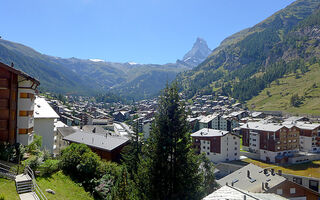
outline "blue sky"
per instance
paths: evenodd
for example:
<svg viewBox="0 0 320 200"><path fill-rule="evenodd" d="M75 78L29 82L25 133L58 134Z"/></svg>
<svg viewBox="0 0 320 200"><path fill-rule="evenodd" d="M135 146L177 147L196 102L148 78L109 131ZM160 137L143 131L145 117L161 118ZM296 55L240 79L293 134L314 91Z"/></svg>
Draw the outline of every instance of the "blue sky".
<svg viewBox="0 0 320 200"><path fill-rule="evenodd" d="M245 28L252 26L293 2L293 0L0 0L0 35L4 39L21 43L31 47L42 53L65 58L74 57L86 59L93 58L116 62L156 63L161 64L175 61L183 56L192 46L197 37L204 38L211 49L217 47L222 40L228 36Z"/></svg>

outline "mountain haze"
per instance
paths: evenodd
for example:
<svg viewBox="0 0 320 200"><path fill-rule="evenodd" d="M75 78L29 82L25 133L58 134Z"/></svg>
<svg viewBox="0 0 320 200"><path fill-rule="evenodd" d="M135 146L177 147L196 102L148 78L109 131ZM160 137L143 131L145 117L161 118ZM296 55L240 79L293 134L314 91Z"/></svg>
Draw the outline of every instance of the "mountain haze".
<svg viewBox="0 0 320 200"><path fill-rule="evenodd" d="M46 55L38 52L29 47L6 40L0 39L0 61L9 65L14 62L15 67L22 70L40 80L41 83L40 90L58 93L80 95L94 95L100 93L113 92L124 98L136 100L145 98L149 98L157 95L167 82L174 80L177 74L190 69L205 59L208 48L204 39L198 39L194 45L193 49L189 52L189 56L193 63L187 62L179 61L162 65L152 64L122 63L108 62L96 59L61 58Z"/></svg>

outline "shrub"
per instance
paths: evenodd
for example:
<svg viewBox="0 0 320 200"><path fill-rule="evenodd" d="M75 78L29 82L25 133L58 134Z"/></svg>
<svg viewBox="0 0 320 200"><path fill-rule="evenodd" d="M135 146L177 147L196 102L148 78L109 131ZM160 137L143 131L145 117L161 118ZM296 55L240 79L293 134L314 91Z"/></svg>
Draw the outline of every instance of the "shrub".
<svg viewBox="0 0 320 200"><path fill-rule="evenodd" d="M42 173L42 175L47 176L48 176L54 173L55 172L59 171L59 165L60 161L58 160L49 159L47 160L40 166Z"/></svg>
<svg viewBox="0 0 320 200"><path fill-rule="evenodd" d="M34 155L30 156L26 161L25 159L24 164L25 166L29 165L30 168L34 171L38 169L42 162L42 157L37 155Z"/></svg>
<svg viewBox="0 0 320 200"><path fill-rule="evenodd" d="M100 163L101 165L101 160L99 156L96 154L92 152L90 148L83 144L75 144L73 143L62 151L61 158L61 168L68 174L75 177L80 181L82 181L87 182L96 177L97 177L97 168L98 170Z"/></svg>
<svg viewBox="0 0 320 200"><path fill-rule="evenodd" d="M40 153L40 149L42 145L42 137L38 135L34 135L34 138L32 143L26 146L26 152L31 153L31 154L36 155Z"/></svg>
<svg viewBox="0 0 320 200"><path fill-rule="evenodd" d="M5 200L5 196L2 194L0 194L0 200Z"/></svg>
<svg viewBox="0 0 320 200"><path fill-rule="evenodd" d="M89 147L83 144L77 144L73 143L62 151L61 156L61 168L68 174L72 175L76 175L77 173L77 166L79 165L82 154L83 154L90 151Z"/></svg>

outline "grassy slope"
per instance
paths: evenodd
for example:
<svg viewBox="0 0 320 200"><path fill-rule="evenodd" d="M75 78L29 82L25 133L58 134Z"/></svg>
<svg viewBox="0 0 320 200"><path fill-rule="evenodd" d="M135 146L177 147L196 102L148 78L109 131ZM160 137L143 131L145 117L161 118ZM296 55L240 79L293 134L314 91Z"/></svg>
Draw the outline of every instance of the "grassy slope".
<svg viewBox="0 0 320 200"><path fill-rule="evenodd" d="M0 194L3 194L6 200L18 200L20 199L16 191L15 183L14 181L1 178L0 179Z"/></svg>
<svg viewBox="0 0 320 200"><path fill-rule="evenodd" d="M255 106L254 110L269 111L275 111L280 110L288 113L297 114L305 114L320 115L320 68L319 64L315 64L309 67L310 71L309 71L304 75L300 78L296 79L294 74L289 75L283 78L279 79L279 86L274 81L270 87L265 89L257 96L250 100L247 104L250 109L252 104L256 105ZM298 107L292 107L290 104L290 99L293 94L297 94L301 97L302 95L306 97L303 102L303 104ZM312 85L316 82L317 88L313 88ZM267 91L269 91L271 95L269 98L267 95Z"/></svg>
<svg viewBox="0 0 320 200"><path fill-rule="evenodd" d="M45 178L41 177L37 178L37 182L41 189L45 194L48 199L49 200L75 200L73 199L82 200L93 200L93 198L89 193L85 192L84 188L73 182L69 177L65 175L60 171L50 176L52 177ZM55 191L57 193L54 195L50 194L44 191L47 189L51 189Z"/></svg>

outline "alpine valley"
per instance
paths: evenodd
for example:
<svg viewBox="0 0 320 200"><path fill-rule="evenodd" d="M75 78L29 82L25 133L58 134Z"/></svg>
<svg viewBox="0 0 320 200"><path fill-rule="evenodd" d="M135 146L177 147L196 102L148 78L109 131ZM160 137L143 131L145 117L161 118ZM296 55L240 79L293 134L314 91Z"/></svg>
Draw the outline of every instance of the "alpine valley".
<svg viewBox="0 0 320 200"><path fill-rule="evenodd" d="M62 58L45 55L38 52L29 47L6 40L0 39L0 62L10 65L13 63L14 67L23 71L40 80L41 82L40 90L56 93L76 95L81 95L114 94L123 99L132 100L136 100L148 98L158 95L160 90L165 87L166 83L170 83L175 78L178 73L191 69L201 63L211 52L206 43L207 42L198 37L191 50L180 60L175 63L170 63L162 65L152 64L122 63L108 62L97 59L92 59Z"/></svg>
<svg viewBox="0 0 320 200"><path fill-rule="evenodd" d="M220 46L215 49L207 59L195 68L189 71L186 71L178 75L177 79L186 96L188 99L194 97L198 94L208 94L214 93L233 97L241 102L246 102L249 109L270 111L277 110L293 113L308 114L320 114L320 68L319 64L320 58L320 17L319 0L298 0L265 20L254 26L241 31L225 39Z"/></svg>

